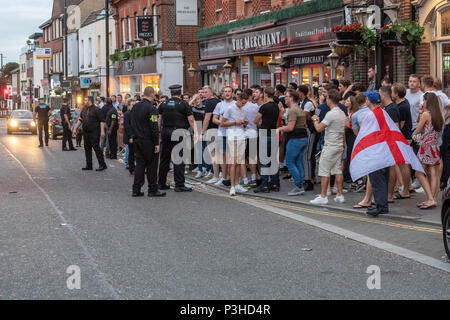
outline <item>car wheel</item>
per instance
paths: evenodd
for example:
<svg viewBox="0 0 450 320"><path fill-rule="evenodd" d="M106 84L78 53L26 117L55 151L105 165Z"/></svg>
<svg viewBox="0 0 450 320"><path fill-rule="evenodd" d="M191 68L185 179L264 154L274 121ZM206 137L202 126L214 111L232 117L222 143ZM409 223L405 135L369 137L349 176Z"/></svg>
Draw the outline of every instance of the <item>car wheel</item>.
<svg viewBox="0 0 450 320"><path fill-rule="evenodd" d="M446 252L448 258L450 259L450 207L446 212L444 216L443 223L443 235L444 245Z"/></svg>

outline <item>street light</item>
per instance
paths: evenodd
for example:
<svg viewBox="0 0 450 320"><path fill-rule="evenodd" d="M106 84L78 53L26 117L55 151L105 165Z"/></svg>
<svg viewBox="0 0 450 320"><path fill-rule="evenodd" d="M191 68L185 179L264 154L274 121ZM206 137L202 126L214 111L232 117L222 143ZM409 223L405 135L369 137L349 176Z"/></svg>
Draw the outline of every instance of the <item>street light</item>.
<svg viewBox="0 0 450 320"><path fill-rule="evenodd" d="M268 68L270 73L272 74L276 73L276 71L277 67L281 64L275 59L275 55L273 54L271 54L270 60L268 62Z"/></svg>
<svg viewBox="0 0 450 320"><path fill-rule="evenodd" d="M188 69L187 70L190 77L194 77L196 71L197 71L193 66L191 62L190 65Z"/></svg>
<svg viewBox="0 0 450 320"><path fill-rule="evenodd" d="M226 58L226 62L223 67L226 75L230 75L231 70L232 66L229 62L228 58L227 60Z"/></svg>
<svg viewBox="0 0 450 320"><path fill-rule="evenodd" d="M334 79L336 78L336 68L337 68L340 57L335 51L334 47L330 55L327 56L331 69L331 78Z"/></svg>

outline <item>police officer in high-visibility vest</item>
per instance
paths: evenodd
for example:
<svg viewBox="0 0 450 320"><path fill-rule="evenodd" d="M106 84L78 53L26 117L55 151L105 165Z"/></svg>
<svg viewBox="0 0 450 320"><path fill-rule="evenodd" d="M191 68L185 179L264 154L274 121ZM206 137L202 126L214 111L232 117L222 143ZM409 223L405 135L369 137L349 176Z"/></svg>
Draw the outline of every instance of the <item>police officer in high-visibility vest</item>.
<svg viewBox="0 0 450 320"><path fill-rule="evenodd" d="M133 190L132 197L140 197L144 195L141 189L145 182L145 175L147 176L148 188L148 197L163 197L167 193L158 191L157 184L157 176L159 153L159 140L158 117L158 112L151 102L155 99L154 94L154 90L151 86L144 89L144 97L141 101L134 105L129 113L129 127L127 126L127 134L130 135L129 143L133 143L136 161L136 166L134 174L134 182L132 188Z"/></svg>
<svg viewBox="0 0 450 320"><path fill-rule="evenodd" d="M181 99L181 85L173 85L169 87L172 97L161 104L158 109L160 116L159 123L161 130L161 150L159 172L159 188L163 190L170 189L166 182L170 166L171 156L174 146L181 142L181 137L179 141L172 141L172 133L178 129L183 129L187 130L190 126L194 131L195 135L197 131L195 127L193 113L191 108L187 102ZM192 191L192 188L186 187L184 173L185 165L182 161L181 163L174 163L175 192L188 192Z"/></svg>

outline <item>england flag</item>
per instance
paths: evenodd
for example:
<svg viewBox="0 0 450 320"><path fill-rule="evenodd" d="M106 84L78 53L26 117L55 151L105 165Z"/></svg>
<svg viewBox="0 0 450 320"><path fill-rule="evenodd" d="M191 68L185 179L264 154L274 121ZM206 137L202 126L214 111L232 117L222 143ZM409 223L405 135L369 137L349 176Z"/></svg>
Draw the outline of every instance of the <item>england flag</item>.
<svg viewBox="0 0 450 320"><path fill-rule="evenodd" d="M423 167L399 129L390 117L387 112L377 106L371 113L367 114L360 125L360 130L355 141L351 158L350 169L352 180L355 181L364 176L375 171L398 164L410 164L414 170L424 172Z"/></svg>

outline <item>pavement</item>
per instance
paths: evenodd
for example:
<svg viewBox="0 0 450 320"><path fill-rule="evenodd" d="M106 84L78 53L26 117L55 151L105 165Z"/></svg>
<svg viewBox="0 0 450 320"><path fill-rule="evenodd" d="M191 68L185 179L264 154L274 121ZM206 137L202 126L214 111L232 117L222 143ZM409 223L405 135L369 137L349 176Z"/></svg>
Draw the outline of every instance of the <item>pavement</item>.
<svg viewBox="0 0 450 320"><path fill-rule="evenodd" d="M384 217L374 219L354 213L247 196L230 197L227 192L200 184L190 193L179 193L169 190L165 198L131 198L132 177L120 162L107 159L108 170L101 172L83 172L84 151L61 152L61 140L51 141L49 146L39 150L37 137L26 134L5 135L4 123L0 122L0 299L143 299L364 299L450 299L450 265L444 257L441 228L411 221L393 222ZM373 268L379 269L380 289L369 288L367 284ZM80 275L80 289L68 286L75 275Z"/></svg>
<svg viewBox="0 0 450 320"><path fill-rule="evenodd" d="M438 198L438 206L434 208L425 210L421 210L416 207L417 203L427 200L421 188L415 193L411 193L411 198L407 199L395 200L393 204L389 204L389 213L382 216L386 218L394 220L416 222L436 226L442 226L440 209L442 196L440 191ZM302 195L298 196L288 196L287 193L294 188L293 181L280 179L280 192L261 193L255 194L252 189L241 195L248 197L267 199L313 207L319 206L310 204L310 200L313 200L320 191L320 184L316 184L313 191L309 191ZM365 190L358 192L348 192L344 194L345 199L345 203L341 204L334 201L335 195L328 196L329 203L318 207L326 209L335 210L359 214L365 216L366 209L356 209L352 207L363 199ZM194 174L189 173L189 178L204 183L208 180L203 178L195 179ZM229 191L229 187L221 186L210 186L219 189L225 192ZM281 173L280 178L286 175Z"/></svg>

